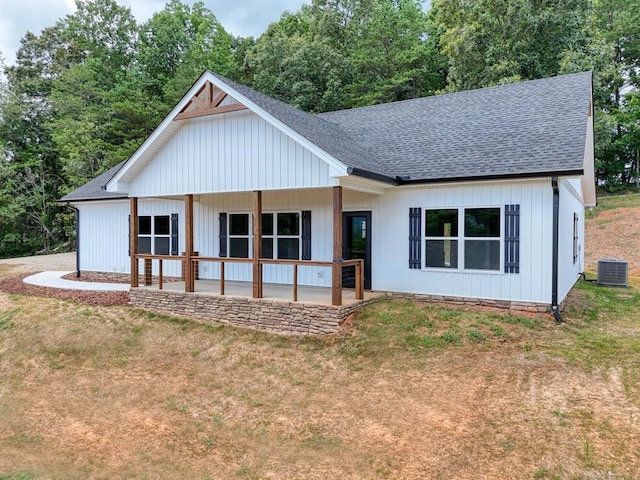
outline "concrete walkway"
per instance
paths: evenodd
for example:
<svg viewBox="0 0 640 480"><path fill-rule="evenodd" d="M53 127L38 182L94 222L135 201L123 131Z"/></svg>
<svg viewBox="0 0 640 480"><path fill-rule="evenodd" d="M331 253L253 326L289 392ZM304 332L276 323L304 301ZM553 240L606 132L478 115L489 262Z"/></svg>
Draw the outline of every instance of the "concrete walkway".
<svg viewBox="0 0 640 480"><path fill-rule="evenodd" d="M128 284L112 283L88 282L67 280L60 278L74 271L44 271L25 278L23 283L44 287L73 290L96 291L129 291L130 287Z"/></svg>

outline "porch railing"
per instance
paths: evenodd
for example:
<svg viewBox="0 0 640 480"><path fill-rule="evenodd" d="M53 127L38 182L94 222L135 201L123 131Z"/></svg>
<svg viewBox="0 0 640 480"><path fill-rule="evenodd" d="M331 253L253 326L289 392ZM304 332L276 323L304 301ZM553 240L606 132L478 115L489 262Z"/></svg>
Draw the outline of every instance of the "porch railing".
<svg viewBox="0 0 640 480"><path fill-rule="evenodd" d="M152 285L152 268L154 260L158 261L158 288L162 291L164 282L163 261L180 261L183 265L182 272L184 270L185 255L174 256L166 255L135 254L137 270L132 273L132 286L136 288L139 284L139 261L144 259L144 285ZM333 267L333 261L285 260L262 258L257 261L261 270L265 264L284 265L293 266L292 293L294 303L298 301L298 267ZM199 256L191 257L192 267L191 271L195 281L198 263L203 262L220 263L220 295L225 295L225 263L238 263L253 264L255 259L249 258L223 257L210 257ZM355 266L355 298L361 301L364 297L364 261L360 259L342 260L342 267Z"/></svg>

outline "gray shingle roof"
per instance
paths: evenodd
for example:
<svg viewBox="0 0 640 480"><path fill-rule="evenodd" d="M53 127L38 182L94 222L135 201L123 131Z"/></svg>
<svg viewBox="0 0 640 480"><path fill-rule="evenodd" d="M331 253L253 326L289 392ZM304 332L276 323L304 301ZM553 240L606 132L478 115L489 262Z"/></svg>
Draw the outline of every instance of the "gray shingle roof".
<svg viewBox="0 0 640 480"><path fill-rule="evenodd" d="M390 181L396 177L423 182L505 177L528 177L567 173L576 174L582 171L586 140L587 118L591 99L592 73L586 72L468 91L354 109L312 115L219 75L213 75L280 121L359 174L381 176ZM122 163L64 197L59 201L72 201L123 198L121 194L106 192L103 188L121 167Z"/></svg>
<svg viewBox="0 0 640 480"><path fill-rule="evenodd" d="M119 193L108 192L103 188L107 183L118 171L125 162L123 161L107 171L58 200L60 202L69 202L95 200L105 200L112 199L127 198L127 196Z"/></svg>
<svg viewBox="0 0 640 480"><path fill-rule="evenodd" d="M320 116L307 113L281 101L228 79L220 75L213 73L213 75L249 99L289 127L347 166L366 170L370 172L388 176L376 163L371 161L369 154L363 143L357 141L337 122L327 121Z"/></svg>
<svg viewBox="0 0 640 480"><path fill-rule="evenodd" d="M579 73L444 95L321 114L320 118L336 123L368 150L370 166L389 176L408 176L413 180L434 181L438 180L508 176L533 176L554 173L581 171L583 167L588 113L590 107L592 78L591 73Z"/></svg>

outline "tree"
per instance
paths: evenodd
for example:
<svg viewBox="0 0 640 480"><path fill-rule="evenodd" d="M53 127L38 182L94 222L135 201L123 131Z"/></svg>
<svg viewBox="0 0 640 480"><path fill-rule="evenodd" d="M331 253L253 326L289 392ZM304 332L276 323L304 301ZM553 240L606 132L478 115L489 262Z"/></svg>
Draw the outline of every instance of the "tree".
<svg viewBox="0 0 640 480"><path fill-rule="evenodd" d="M596 166L596 174L600 182L610 190L624 189L629 182L638 181L638 150L640 146L638 135L638 123L640 119L640 111L637 98L639 86L640 58L640 13L633 3L625 0L595 0L590 14L587 41L583 47L570 49L564 53L562 65L564 72L594 70L594 87Z"/></svg>
<svg viewBox="0 0 640 480"><path fill-rule="evenodd" d="M560 63L565 50L575 48L584 41L589 2L584 0L433 0L434 20L442 27L440 45L449 62L448 82L450 90L462 90L556 75L560 70Z"/></svg>
<svg viewBox="0 0 640 480"><path fill-rule="evenodd" d="M355 78L349 89L353 105L358 106L395 101L431 95L444 86L441 75L440 57L429 39L427 17L420 3L414 0L383 0L370 2L359 2L350 23L347 48L354 67Z"/></svg>
<svg viewBox="0 0 640 480"><path fill-rule="evenodd" d="M232 49L232 39L210 10L200 1L196 2L190 7L179 0L170 0L162 11L155 14L140 28L140 42L136 56L145 91L151 95L160 97L169 106L173 106L201 73L205 70L211 70L226 76L233 70L234 60Z"/></svg>
<svg viewBox="0 0 640 480"><path fill-rule="evenodd" d="M250 78L252 87L309 111L319 112L405 99L432 94L443 87L442 60L429 35L427 17L417 0L314 0L311 6L304 6L296 13L286 13L257 40L254 48L250 49L244 59L244 78Z"/></svg>
<svg viewBox="0 0 640 480"><path fill-rule="evenodd" d="M309 112L320 112L347 107L344 87L349 81L350 67L342 52L337 48L330 38L321 35L312 27L317 19L309 7L305 6L296 14L284 13L278 22L270 25L266 33L259 38L253 48L247 53L245 61L245 70L254 88Z"/></svg>

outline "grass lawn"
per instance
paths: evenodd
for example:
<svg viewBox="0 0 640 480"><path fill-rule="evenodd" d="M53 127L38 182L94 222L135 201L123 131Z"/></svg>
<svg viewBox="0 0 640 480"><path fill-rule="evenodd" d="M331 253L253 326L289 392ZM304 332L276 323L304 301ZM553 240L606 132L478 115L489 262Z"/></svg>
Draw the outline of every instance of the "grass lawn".
<svg viewBox="0 0 640 480"><path fill-rule="evenodd" d="M558 326L550 318L498 311L387 301L369 307L342 334L320 338L283 337L229 327L207 325L122 307L91 307L61 300L0 295L0 480L65 479L467 479L640 479L640 279L633 279L629 289L603 288L579 281L563 313L568 323Z"/></svg>

